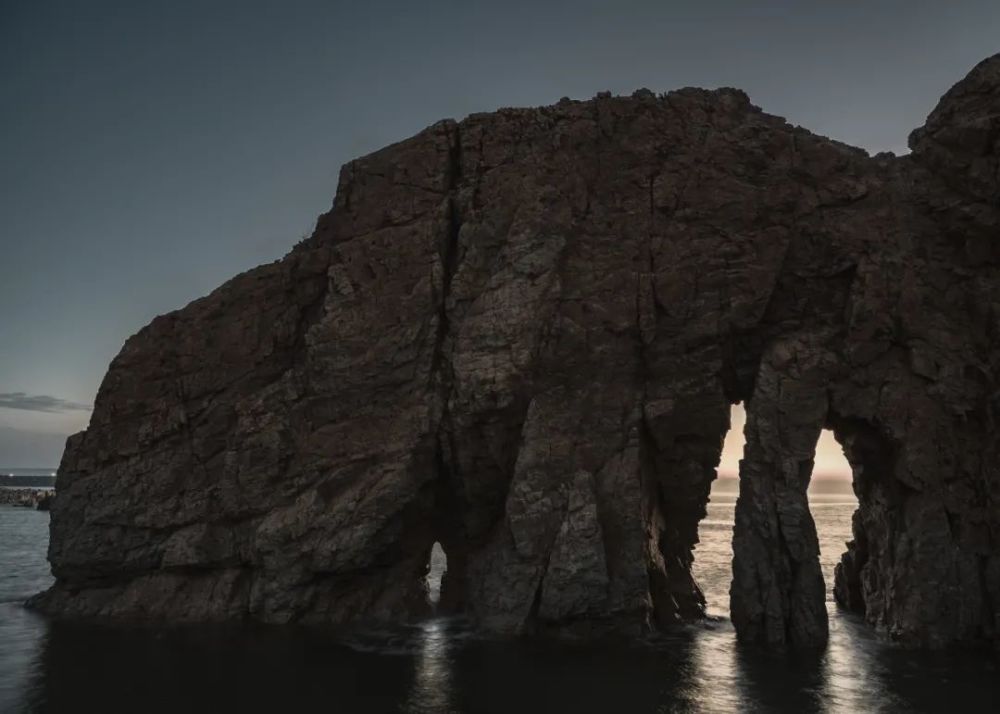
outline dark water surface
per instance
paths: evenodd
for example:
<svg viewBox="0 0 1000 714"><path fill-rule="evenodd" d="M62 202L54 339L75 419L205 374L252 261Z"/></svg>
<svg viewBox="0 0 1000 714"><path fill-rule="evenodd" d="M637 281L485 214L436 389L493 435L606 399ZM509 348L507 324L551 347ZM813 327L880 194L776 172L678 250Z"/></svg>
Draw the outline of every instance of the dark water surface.
<svg viewBox="0 0 1000 714"><path fill-rule="evenodd" d="M24 610L19 602L51 583L45 558L48 513L0 507L0 712L309 712L514 712L518 713L787 711L792 712L1000 712L1000 660L994 652L912 652L882 643L853 618L831 607L831 642L824 652L776 653L738 646L728 619L696 626L641 644L601 646L537 641L497 642L474 637L456 620L434 620L412 628L339 635L327 631L261 627L131 628L52 622ZM734 491L723 484L714 492L697 553L697 573L708 594L710 614L726 614ZM840 493L815 493L811 504L820 534L824 571L828 578L849 534L853 498Z"/></svg>

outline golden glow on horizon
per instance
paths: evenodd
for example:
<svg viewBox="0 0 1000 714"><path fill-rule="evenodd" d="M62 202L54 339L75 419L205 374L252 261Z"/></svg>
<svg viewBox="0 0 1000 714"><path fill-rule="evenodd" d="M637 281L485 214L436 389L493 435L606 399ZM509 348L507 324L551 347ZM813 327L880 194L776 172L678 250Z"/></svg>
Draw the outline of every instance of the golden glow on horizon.
<svg viewBox="0 0 1000 714"><path fill-rule="evenodd" d="M830 431L823 430L817 443L813 473L814 478L833 478L850 481L852 476L849 466L841 448ZM732 406L731 419L731 427L725 439L721 460L718 470L719 477L737 478L739 471L739 461L742 457L744 445L745 410L740 404Z"/></svg>

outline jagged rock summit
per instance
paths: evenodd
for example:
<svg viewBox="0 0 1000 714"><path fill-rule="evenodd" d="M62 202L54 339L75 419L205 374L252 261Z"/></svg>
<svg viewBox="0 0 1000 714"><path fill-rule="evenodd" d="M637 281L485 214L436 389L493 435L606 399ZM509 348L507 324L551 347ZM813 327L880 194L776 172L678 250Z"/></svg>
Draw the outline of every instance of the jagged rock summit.
<svg viewBox="0 0 1000 714"><path fill-rule="evenodd" d="M853 468L860 505L835 585L838 600L894 639L928 645L1000 640L1000 431L1000 54L982 63L950 91L911 139L909 156L869 155L764 114L741 91L692 89L500 111L447 122L344 166L333 208L284 260L249 271L180 311L158 318L127 342L102 383L89 429L69 439L58 477L49 556L58 582L33 603L51 613L122 618L338 623L369 619L401 621L427 609L424 576L431 545L438 540L449 557L441 602L491 631L644 631L701 616L704 601L691 575L692 552L734 402L744 401L748 416L734 539L733 621L742 640L810 645L826 640L827 622L815 527L805 498L817 436L832 427Z"/></svg>

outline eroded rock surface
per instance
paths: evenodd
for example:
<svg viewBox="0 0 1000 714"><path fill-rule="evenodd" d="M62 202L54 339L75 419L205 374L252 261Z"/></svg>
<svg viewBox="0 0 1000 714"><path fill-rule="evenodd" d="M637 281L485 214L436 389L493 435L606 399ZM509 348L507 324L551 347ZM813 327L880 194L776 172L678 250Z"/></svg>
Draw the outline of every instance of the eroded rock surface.
<svg viewBox="0 0 1000 714"><path fill-rule="evenodd" d="M1000 528L997 430L1000 316L1000 57L985 61L949 93L912 140L910 156L868 155L765 114L737 90L684 90L508 110L446 122L344 167L333 209L319 218L315 232L281 261L247 272L182 310L157 319L128 341L102 384L89 430L70 438L59 473L49 554L58 583L35 604L54 613L177 620L236 619L337 623L365 619L402 620L427 609L423 575L435 540L449 555L441 601L499 632L571 628L641 631L700 616L704 601L690 573L692 553L734 402L745 401L748 417L734 545L733 620L743 640L820 644L828 633L816 534L805 496L817 435L830 426L846 448L861 504L836 584L838 599L896 638L915 643L997 640L1000 623Z"/></svg>

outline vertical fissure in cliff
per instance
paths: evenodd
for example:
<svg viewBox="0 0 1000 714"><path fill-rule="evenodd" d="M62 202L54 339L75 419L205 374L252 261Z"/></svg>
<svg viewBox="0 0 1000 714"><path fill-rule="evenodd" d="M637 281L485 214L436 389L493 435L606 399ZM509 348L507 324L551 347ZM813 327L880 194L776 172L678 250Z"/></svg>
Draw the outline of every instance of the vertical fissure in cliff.
<svg viewBox="0 0 1000 714"><path fill-rule="evenodd" d="M446 124L448 152L446 207L446 214L444 232L439 250L439 256L442 272L440 291L436 294L438 315L437 328L431 370L431 375L445 398L447 398L452 380L450 361L445 354L447 347L446 343L451 334L450 316L448 312L452 281L457 268L459 236L461 229L462 219L458 193L461 184L462 168L462 150L460 128L453 124Z"/></svg>
<svg viewBox="0 0 1000 714"><path fill-rule="evenodd" d="M432 357L431 370L432 390L436 390L439 407L439 420L436 432L436 463L443 472L436 475L441 479L448 479L449 455L453 453L448 444L452 434L449 409L449 401L454 377L449 353L453 347L452 327L449 312L449 303L452 281L457 268L459 235L461 228L461 214L457 195L461 181L461 137L458 125L446 125L448 132L448 165L446 222L443 240L439 250L439 257L442 271L441 288L437 296L437 329Z"/></svg>

